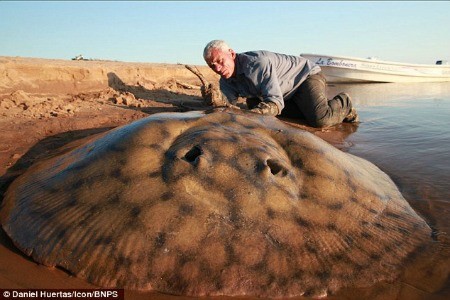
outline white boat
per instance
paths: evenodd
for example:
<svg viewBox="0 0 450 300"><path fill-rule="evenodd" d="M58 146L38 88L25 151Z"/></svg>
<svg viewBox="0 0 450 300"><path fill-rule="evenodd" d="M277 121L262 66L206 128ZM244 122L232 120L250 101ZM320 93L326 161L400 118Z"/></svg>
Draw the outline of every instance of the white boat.
<svg viewBox="0 0 450 300"><path fill-rule="evenodd" d="M313 54L302 54L300 55L312 61L321 67L322 71L328 82L333 83L378 82L446 82L450 81L450 65L444 61L437 61L436 65L416 64L411 64L378 60L371 58L366 59L340 56L333 56Z"/></svg>

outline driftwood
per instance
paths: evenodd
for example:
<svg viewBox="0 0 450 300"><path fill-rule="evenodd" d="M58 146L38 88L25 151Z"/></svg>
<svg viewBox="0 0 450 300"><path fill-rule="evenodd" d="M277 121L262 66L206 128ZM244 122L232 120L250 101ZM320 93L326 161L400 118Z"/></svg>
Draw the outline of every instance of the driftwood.
<svg viewBox="0 0 450 300"><path fill-rule="evenodd" d="M185 65L185 67L199 78L202 84L201 89L202 97L205 105L216 107L227 107L232 106L228 102L224 100L221 92L218 86L213 84L209 82L197 68L189 65Z"/></svg>
<svg viewBox="0 0 450 300"><path fill-rule="evenodd" d="M182 87L182 88L189 89L201 89L201 86L193 85L175 80L176 84Z"/></svg>
<svg viewBox="0 0 450 300"><path fill-rule="evenodd" d="M200 80L203 86L208 86L209 84L209 83L203 75L197 68L198 67L193 67L189 65L185 65L186 68L197 76Z"/></svg>

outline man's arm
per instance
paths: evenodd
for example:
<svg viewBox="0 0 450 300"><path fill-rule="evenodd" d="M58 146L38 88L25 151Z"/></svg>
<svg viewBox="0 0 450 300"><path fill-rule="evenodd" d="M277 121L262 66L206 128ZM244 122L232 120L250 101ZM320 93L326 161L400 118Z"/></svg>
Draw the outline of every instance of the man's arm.
<svg viewBox="0 0 450 300"><path fill-rule="evenodd" d="M278 79L275 68L272 63L269 59L261 59L254 67L259 69L259 72L255 72L256 76L252 78L256 84L261 94L262 102L255 108L250 111L266 115L278 115L284 107L284 102L283 97Z"/></svg>
<svg viewBox="0 0 450 300"><path fill-rule="evenodd" d="M227 83L225 79L221 78L219 81L220 90L224 101L226 101L234 105L235 105L239 96L239 94L236 89L231 85L228 83Z"/></svg>

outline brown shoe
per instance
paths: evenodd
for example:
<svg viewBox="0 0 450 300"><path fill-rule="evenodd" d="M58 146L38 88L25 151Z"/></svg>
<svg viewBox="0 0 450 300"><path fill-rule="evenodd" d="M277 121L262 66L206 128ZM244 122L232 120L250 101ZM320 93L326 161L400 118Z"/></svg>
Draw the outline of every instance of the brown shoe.
<svg viewBox="0 0 450 300"><path fill-rule="evenodd" d="M343 122L350 123L354 123L359 122L359 117L357 113L355 108L351 108L350 112L349 113L343 120Z"/></svg>

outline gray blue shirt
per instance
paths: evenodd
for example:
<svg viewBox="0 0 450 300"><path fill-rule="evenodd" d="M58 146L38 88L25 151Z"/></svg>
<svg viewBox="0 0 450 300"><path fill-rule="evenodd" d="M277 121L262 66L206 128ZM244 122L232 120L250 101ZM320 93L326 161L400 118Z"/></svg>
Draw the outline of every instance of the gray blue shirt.
<svg viewBox="0 0 450 300"><path fill-rule="evenodd" d="M220 88L225 98L231 103L235 104L238 97L252 98L256 97L264 101L270 101L276 103L280 112L284 107L284 101L290 99L302 82L306 80L308 76L320 72L320 67L307 59L302 57L275 53L267 51L249 51L251 52L238 53L235 62L235 76L228 79L220 78Z"/></svg>

